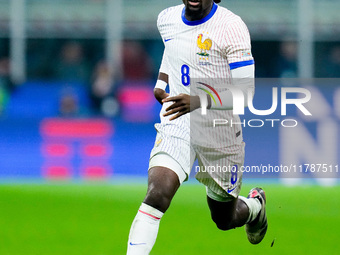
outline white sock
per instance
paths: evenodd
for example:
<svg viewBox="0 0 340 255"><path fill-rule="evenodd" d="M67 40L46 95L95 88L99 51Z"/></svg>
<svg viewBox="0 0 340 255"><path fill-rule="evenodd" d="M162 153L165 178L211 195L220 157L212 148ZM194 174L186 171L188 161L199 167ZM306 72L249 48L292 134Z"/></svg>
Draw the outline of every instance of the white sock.
<svg viewBox="0 0 340 255"><path fill-rule="evenodd" d="M129 236L128 245L127 255L145 255L149 254L156 240L158 232L160 220L163 215L162 212L146 204L142 203L134 220L131 227Z"/></svg>
<svg viewBox="0 0 340 255"><path fill-rule="evenodd" d="M253 221L258 215L261 209L261 204L259 200L255 198L248 198L240 196L238 198L245 202L249 210L249 216L246 223L249 223Z"/></svg>

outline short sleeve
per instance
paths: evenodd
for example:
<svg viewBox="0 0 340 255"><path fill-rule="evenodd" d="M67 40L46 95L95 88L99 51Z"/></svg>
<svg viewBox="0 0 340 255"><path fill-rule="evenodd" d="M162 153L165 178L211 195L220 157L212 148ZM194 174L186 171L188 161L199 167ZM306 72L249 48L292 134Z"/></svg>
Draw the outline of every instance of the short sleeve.
<svg viewBox="0 0 340 255"><path fill-rule="evenodd" d="M247 27L241 18L237 18L237 19L227 26L227 30L225 40L226 38L226 46L225 51L230 68L232 70L240 67L254 64L254 60L251 51L251 42L249 32Z"/></svg>
<svg viewBox="0 0 340 255"><path fill-rule="evenodd" d="M168 62L167 51L165 48L163 55L161 65L159 71L159 72L167 74L169 74L169 67Z"/></svg>

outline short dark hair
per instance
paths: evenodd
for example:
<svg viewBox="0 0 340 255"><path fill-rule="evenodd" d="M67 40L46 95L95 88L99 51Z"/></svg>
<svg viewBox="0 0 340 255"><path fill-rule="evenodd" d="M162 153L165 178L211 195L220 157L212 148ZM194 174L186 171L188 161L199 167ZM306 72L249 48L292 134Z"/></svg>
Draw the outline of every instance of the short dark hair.
<svg viewBox="0 0 340 255"><path fill-rule="evenodd" d="M222 1L220 0L214 0L215 3L220 3Z"/></svg>

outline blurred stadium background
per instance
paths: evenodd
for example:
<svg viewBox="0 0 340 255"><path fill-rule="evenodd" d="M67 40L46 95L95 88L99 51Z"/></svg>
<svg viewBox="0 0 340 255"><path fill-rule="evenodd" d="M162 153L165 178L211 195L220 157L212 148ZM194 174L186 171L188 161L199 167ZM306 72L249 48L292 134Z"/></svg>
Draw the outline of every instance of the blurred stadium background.
<svg viewBox="0 0 340 255"><path fill-rule="evenodd" d="M163 9L182 1L130 0L0 0L0 240L0 254L124 254L129 227L146 190L148 160L155 136L154 123L158 121L159 106L153 98L153 89L163 52L163 45L156 27L157 14ZM256 62L256 77L265 79L257 85L257 93L270 96L268 78L317 78L312 89L318 111L311 122L295 112L289 113L302 124L292 132L287 132L280 127L255 129L246 128L244 137L247 144L246 165L272 164L279 165L288 162L296 164L314 162L338 164L340 151L340 89L335 78L340 78L340 2L335 0L222 0L221 4L241 16L248 26L252 37L253 52ZM255 183L267 189L269 198L268 208L271 228L263 244L255 248L247 243L243 229L228 233L218 232L210 221L202 186L197 185L193 179L183 187L163 221L159 239L152 254L248 254L255 251L261 254L337 254L340 247L337 240L339 226L339 174L334 173L327 178L314 178L319 176L289 176L299 178L284 178L278 174L266 176L245 175L245 185L242 195ZM262 98L255 98L255 105L266 108Z"/></svg>

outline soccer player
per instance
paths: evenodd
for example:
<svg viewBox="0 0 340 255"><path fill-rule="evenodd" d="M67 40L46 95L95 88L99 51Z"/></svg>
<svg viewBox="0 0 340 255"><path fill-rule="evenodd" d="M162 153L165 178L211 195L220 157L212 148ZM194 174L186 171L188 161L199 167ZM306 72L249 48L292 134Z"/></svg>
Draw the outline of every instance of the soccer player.
<svg viewBox="0 0 340 255"><path fill-rule="evenodd" d="M150 156L148 176L148 188L146 196L137 213L131 227L128 243L127 255L149 254L156 240L160 221L180 185L187 180L196 157L201 168L196 174L196 179L206 186L208 204L212 219L220 230L228 230L245 225L248 240L254 244L261 242L267 230L267 221L265 208L266 200L264 191L260 188L255 188L250 191L247 198L239 196L244 158L244 145L239 117L233 114L233 86L246 100L254 94L254 61L252 56L249 32L242 19L227 9L216 5L221 0L183 0L184 4L168 8L159 14L157 25L165 46L160 72L154 91L155 96L162 105L161 123L155 125L157 132L155 144ZM212 119L225 119L237 124L212 128ZM226 166L229 171L213 171L209 167L204 169L204 166ZM170 95L164 91L169 84ZM216 101L212 95L218 98L219 105ZM205 91L210 93L200 93L196 91Z"/></svg>

